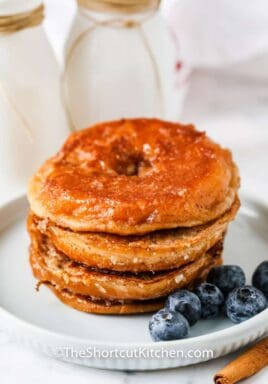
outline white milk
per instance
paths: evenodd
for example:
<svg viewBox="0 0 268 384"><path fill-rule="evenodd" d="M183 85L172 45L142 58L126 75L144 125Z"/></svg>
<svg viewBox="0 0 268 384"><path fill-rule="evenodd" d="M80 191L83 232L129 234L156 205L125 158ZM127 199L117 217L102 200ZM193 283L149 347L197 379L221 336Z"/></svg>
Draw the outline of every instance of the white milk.
<svg viewBox="0 0 268 384"><path fill-rule="evenodd" d="M175 68L177 59L176 48L168 30L158 11L153 14L148 13L130 14L114 14L95 12L79 7L66 46L66 63L65 82L66 98L70 113L76 129L82 128L99 121L110 120L125 117L157 117L177 121L186 87L186 83L178 85ZM128 28L109 24L115 19L123 22L129 20L140 23L140 28L136 27ZM89 30L78 43L76 38L88 29ZM99 23L104 22L109 25L96 25L95 19Z"/></svg>
<svg viewBox="0 0 268 384"><path fill-rule="evenodd" d="M0 34L0 164L0 193L0 198L10 197L25 190L28 178L41 164L45 159L57 151L65 139L69 131L65 113L61 101L60 72L41 23L39 26L29 28L10 34ZM0 16L24 12L35 8L42 3L37 0L0 0Z"/></svg>

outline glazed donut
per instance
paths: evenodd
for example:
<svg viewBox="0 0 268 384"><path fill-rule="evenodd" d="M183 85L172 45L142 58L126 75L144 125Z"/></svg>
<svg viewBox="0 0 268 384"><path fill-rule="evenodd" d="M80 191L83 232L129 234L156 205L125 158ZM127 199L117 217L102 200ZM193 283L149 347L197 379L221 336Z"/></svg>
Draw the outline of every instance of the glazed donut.
<svg viewBox="0 0 268 384"><path fill-rule="evenodd" d="M101 314L118 315L116 314L125 315L136 314L143 313L154 312L162 308L166 299L162 299L139 301L128 301L126 302L122 300L118 301L100 300L94 300L88 296L78 295L54 285L48 283L44 283L48 286L61 302L77 310L89 313Z"/></svg>
<svg viewBox="0 0 268 384"><path fill-rule="evenodd" d="M153 119L126 119L117 121L102 123L82 131L71 134L58 154L47 161L31 179L28 193L31 209L39 218L48 218L59 226L76 231L88 231L113 233L121 235L142 234L159 229L179 227L190 227L206 223L217 218L229 209L234 202L239 184L239 178L237 169L228 150L222 148L208 138L204 132L199 132L191 125L184 125Z"/></svg>
<svg viewBox="0 0 268 384"><path fill-rule="evenodd" d="M142 236L138 235L122 236L113 234L86 232L74 232L60 227L45 219L41 219L30 213L28 219L28 230L31 238L34 238L38 232L46 236L53 243L56 248L70 259L98 269L105 269L124 272L129 271L133 272L158 271L178 268L195 260L205 253L223 238L224 234L227 230L228 225L234 218L239 208L240 204L238 197L231 208L221 216L212 222L191 228L180 228L157 231Z"/></svg>
<svg viewBox="0 0 268 384"><path fill-rule="evenodd" d="M220 241L204 254L195 261L176 269L168 271L151 272L137 273L121 273L109 270L103 270L93 269L80 263L73 262L55 248L51 242L43 236L38 235L31 239L30 256L30 262L34 276L41 281L47 281L63 289L66 289L73 293L93 297L100 299L115 300L146 300L153 299L165 296L179 289L190 286L196 280L207 274L214 265L222 262L221 256L223 248L223 241Z"/></svg>

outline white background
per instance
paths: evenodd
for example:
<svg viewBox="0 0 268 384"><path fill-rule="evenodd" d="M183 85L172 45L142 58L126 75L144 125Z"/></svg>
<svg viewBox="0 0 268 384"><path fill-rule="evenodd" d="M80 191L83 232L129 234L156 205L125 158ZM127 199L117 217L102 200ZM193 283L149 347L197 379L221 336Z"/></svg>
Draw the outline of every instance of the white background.
<svg viewBox="0 0 268 384"><path fill-rule="evenodd" d="M227 70L216 70L212 71L200 70L193 71L190 80L190 87L181 119L186 122L194 122L199 129L207 131L210 136L232 150L236 161L240 167L242 179L242 192L253 194L255 199L259 199L268 202L268 81L257 76L246 77L232 74L232 67ZM140 383L163 383L163 382L188 384L193 383L199 384L212 383L213 374L235 356L232 355L196 366L165 371L133 373L105 371L90 369L60 362L43 356L15 343L0 332L0 384L27 383L80 383L118 383L123 384ZM45 27L58 59L62 63L62 55L63 43L75 10L74 3L70 0L46 0L47 12ZM264 384L268 381L268 370L264 370L252 378L245 381L245 383Z"/></svg>

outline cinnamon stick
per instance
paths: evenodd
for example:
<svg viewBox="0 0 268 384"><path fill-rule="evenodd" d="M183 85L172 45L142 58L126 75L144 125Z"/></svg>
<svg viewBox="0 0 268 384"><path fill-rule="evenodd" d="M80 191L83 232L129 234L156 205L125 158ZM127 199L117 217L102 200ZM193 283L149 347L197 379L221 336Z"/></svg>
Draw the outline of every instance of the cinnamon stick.
<svg viewBox="0 0 268 384"><path fill-rule="evenodd" d="M268 336L266 338L260 341L244 353L227 365L214 376L214 380L215 384L234 384L241 380L251 376L258 372L263 368L268 365Z"/></svg>

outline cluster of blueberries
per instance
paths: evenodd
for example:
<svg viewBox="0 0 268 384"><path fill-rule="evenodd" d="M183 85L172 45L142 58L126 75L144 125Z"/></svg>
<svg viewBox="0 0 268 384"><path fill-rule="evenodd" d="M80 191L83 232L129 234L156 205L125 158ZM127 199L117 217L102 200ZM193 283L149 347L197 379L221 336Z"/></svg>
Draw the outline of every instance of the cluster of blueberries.
<svg viewBox="0 0 268 384"><path fill-rule="evenodd" d="M153 315L149 323L149 330L153 341L173 340L187 337L191 326L195 324L200 318L207 319L215 317L222 311L233 323L239 323L248 319L261 312L267 307L268 301L268 261L263 261L256 269L252 278L252 285L245 285L245 274L241 267L234 265L225 265L213 268L210 272L207 278L207 282L200 284L194 292L186 290L180 290L173 293L168 297L164 308Z"/></svg>

